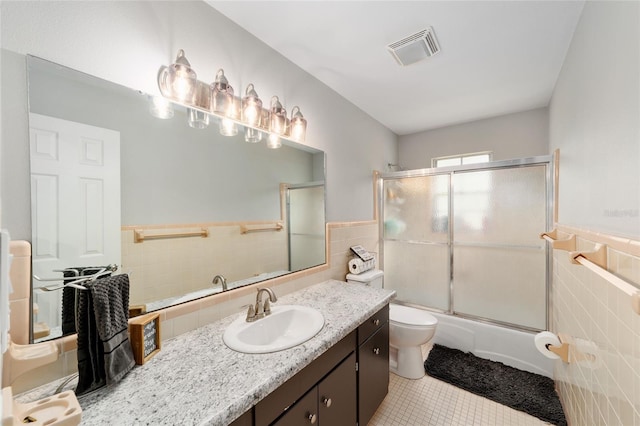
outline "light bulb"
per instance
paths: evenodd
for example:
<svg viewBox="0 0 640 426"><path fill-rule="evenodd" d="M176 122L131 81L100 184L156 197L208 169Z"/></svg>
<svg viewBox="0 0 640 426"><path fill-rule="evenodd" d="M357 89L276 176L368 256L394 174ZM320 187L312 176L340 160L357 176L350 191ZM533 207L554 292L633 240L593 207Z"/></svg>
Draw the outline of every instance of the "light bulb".
<svg viewBox="0 0 640 426"><path fill-rule="evenodd" d="M233 136L237 135L238 131L237 125L234 121L227 118L223 118L220 123L220 127L219 128L220 134L221 134L225 136Z"/></svg>
<svg viewBox="0 0 640 426"><path fill-rule="evenodd" d="M280 138L277 134L271 133L270 132L267 142L267 147L272 149L276 149L281 147L282 145Z"/></svg>

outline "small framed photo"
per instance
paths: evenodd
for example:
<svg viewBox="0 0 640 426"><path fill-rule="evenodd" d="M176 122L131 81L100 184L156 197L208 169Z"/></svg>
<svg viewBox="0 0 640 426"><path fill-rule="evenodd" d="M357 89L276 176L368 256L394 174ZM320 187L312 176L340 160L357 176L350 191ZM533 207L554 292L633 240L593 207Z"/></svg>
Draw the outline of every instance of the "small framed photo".
<svg viewBox="0 0 640 426"><path fill-rule="evenodd" d="M129 322L129 331L130 339L136 364L141 365L145 363L159 352L161 348L160 319L159 313L153 313L136 317Z"/></svg>

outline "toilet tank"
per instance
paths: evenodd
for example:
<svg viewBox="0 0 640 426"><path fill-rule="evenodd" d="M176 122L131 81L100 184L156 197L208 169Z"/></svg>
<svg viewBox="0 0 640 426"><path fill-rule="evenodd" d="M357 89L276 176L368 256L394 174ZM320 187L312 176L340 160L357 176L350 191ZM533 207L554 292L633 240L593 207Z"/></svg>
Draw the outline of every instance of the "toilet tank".
<svg viewBox="0 0 640 426"><path fill-rule="evenodd" d="M383 288L383 282L384 274L382 270L373 269L360 274L347 274L346 278L348 283L362 284L370 286L376 288Z"/></svg>

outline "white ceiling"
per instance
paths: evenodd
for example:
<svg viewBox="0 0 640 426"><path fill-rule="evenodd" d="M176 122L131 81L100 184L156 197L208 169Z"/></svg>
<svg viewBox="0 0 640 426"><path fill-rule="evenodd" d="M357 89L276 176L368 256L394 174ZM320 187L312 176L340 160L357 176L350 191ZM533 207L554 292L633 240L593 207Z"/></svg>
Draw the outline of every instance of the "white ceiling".
<svg viewBox="0 0 640 426"><path fill-rule="evenodd" d="M287 58L335 90L398 135L402 135L474 120L547 106L585 1L221 1L207 0L209 4ZM398 65L385 47L423 29L432 26L441 47L441 53L405 68Z"/></svg>

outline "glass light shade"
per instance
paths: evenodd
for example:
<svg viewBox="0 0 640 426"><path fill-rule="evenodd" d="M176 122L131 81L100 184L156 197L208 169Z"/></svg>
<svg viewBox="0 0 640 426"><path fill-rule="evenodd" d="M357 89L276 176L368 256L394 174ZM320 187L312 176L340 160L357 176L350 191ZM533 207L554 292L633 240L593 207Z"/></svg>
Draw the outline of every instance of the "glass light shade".
<svg viewBox="0 0 640 426"><path fill-rule="evenodd" d="M249 84L246 89L245 96L242 100L242 120L248 125L252 127L257 127L261 125L262 111L262 102L259 98L254 88L253 84Z"/></svg>
<svg viewBox="0 0 640 426"><path fill-rule="evenodd" d="M285 135L287 128L287 123L286 110L282 106L277 96L273 96L271 100L271 106L269 120L269 128L270 132L280 135Z"/></svg>
<svg viewBox="0 0 640 426"><path fill-rule="evenodd" d="M262 139L262 134L263 133L258 130L252 128L246 127L245 130L245 141L251 143L256 143L261 141Z"/></svg>
<svg viewBox="0 0 640 426"><path fill-rule="evenodd" d="M306 130L307 122L304 118L298 106L296 106L292 109L292 113L290 127L290 135L293 140L301 142L305 140L306 134Z"/></svg>
<svg viewBox="0 0 640 426"><path fill-rule="evenodd" d="M197 80L195 71L191 68L190 64L184 55L184 51L180 48L175 63L168 67L168 77L166 82L168 86L168 90L171 97L179 101L192 101L194 97Z"/></svg>
<svg viewBox="0 0 640 426"><path fill-rule="evenodd" d="M270 133L266 144L268 148L275 149L280 148L282 145L279 135L272 133Z"/></svg>
<svg viewBox="0 0 640 426"><path fill-rule="evenodd" d="M173 107L170 101L163 97L157 96L152 96L150 100L151 102L150 107L150 111L151 115L157 118L164 119L169 119L174 116L174 112Z"/></svg>
<svg viewBox="0 0 640 426"><path fill-rule="evenodd" d="M209 115L205 112L190 108L188 110L188 123L190 127L197 129L203 129L209 126Z"/></svg>
<svg viewBox="0 0 640 426"><path fill-rule="evenodd" d="M220 123L219 130L221 135L228 136L233 136L237 135L238 131L238 128L236 123L232 120L227 118L223 118Z"/></svg>
<svg viewBox="0 0 640 426"><path fill-rule="evenodd" d="M224 75L223 69L219 69L214 82L211 86L211 107L213 112L220 114L226 117L236 117L236 112L234 102L234 89L229 85L228 81Z"/></svg>

